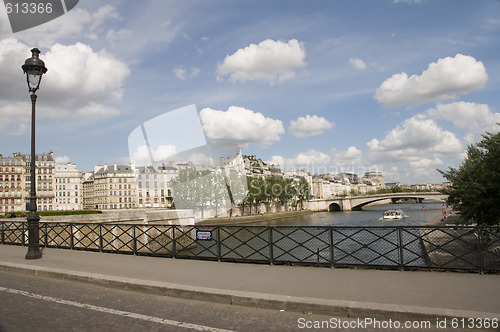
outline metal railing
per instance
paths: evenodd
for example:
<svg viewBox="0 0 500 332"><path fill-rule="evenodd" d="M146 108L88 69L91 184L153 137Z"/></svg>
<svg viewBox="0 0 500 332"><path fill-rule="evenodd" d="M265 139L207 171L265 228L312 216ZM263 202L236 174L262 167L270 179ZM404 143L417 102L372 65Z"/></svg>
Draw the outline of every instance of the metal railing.
<svg viewBox="0 0 500 332"><path fill-rule="evenodd" d="M297 226L186 226L116 223L112 224L94 223L47 223L40 224L40 245L44 247L156 256L274 264L299 264L338 267L363 267L388 268L404 270L415 269L464 270L482 272L500 271L500 227L482 227L460 226L456 227L404 226L391 227ZM3 221L0 225L0 244L27 245L27 222Z"/></svg>

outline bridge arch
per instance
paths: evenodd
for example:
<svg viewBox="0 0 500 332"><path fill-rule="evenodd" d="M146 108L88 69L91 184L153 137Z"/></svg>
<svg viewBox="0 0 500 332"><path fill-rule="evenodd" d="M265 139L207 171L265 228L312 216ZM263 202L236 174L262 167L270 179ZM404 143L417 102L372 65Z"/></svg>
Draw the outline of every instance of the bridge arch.
<svg viewBox="0 0 500 332"><path fill-rule="evenodd" d="M331 203L328 207L328 211L331 212L333 212L342 211L342 210L341 206L337 203Z"/></svg>
<svg viewBox="0 0 500 332"><path fill-rule="evenodd" d="M372 203L383 200L387 200L387 198L380 198L376 199L370 200L369 201L353 206L352 209L354 211L361 211L363 207Z"/></svg>
<svg viewBox="0 0 500 332"><path fill-rule="evenodd" d="M363 207L369 204L386 199L390 199L392 203L396 203L399 199L411 199L416 201L416 203L421 203L425 199L431 199L435 200L446 201L448 196L440 193L399 193L397 194L384 194L377 196L371 196L358 197L352 198L351 202L352 206L352 210L362 210Z"/></svg>

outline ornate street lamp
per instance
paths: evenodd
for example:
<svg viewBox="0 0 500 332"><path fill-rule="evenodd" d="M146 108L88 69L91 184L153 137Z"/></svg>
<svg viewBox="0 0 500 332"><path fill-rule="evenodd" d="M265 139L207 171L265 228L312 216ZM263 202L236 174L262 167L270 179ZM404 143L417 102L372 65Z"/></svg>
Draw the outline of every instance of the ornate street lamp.
<svg viewBox="0 0 500 332"><path fill-rule="evenodd" d="M39 222L40 218L37 212L36 191L36 181L35 164L36 160L35 147L35 108L37 96L35 93L39 88L42 76L47 70L43 61L39 58L40 50L36 48L32 48L32 58L27 58L22 68L26 76L28 87L31 94L32 110L32 114L31 147L31 156L30 167L31 182L30 197L29 214L27 218L28 224L28 251L25 257L27 259L40 259L42 255L39 244Z"/></svg>

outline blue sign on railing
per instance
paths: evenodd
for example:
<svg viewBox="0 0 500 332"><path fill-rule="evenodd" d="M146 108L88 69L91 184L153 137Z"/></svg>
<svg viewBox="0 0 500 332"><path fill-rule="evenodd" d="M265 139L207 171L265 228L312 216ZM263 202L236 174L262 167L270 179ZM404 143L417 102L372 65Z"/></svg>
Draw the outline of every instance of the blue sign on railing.
<svg viewBox="0 0 500 332"><path fill-rule="evenodd" d="M200 241L212 241L212 231L207 231L197 230L196 233L196 239Z"/></svg>

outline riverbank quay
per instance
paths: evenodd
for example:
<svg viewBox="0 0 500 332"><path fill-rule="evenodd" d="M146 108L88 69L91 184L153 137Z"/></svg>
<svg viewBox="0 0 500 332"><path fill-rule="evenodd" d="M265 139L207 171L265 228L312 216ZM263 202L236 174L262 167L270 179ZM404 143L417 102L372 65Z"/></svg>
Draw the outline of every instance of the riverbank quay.
<svg viewBox="0 0 500 332"><path fill-rule="evenodd" d="M300 211L295 211L279 212L275 213L254 215L250 216L234 217L224 217L212 218L200 221L196 225L227 225L250 224L259 222L272 221L291 217L310 214L316 213L316 211L304 210Z"/></svg>
<svg viewBox="0 0 500 332"><path fill-rule="evenodd" d="M453 208L449 207L444 209L439 213L437 214L427 222L426 226L454 226L459 224L462 222L462 218L458 212L454 211Z"/></svg>
<svg viewBox="0 0 500 332"><path fill-rule="evenodd" d="M462 216L451 208L446 208L439 214L435 216L425 225L430 227L419 230L423 255L427 266L432 269L458 269L476 266L481 274L485 268L497 265L500 259L500 244L499 235L496 231L489 227L462 227Z"/></svg>
<svg viewBox="0 0 500 332"><path fill-rule="evenodd" d="M43 278L52 278L83 282L130 291L151 293L160 295L212 302L270 309L320 314L332 317L407 321L412 320L428 320L432 322L447 320L448 325L455 319L500 319L500 276L462 273L374 270L364 269L335 269L280 265L246 264L127 255L47 248L43 249L43 259L28 261L24 259L26 246L0 245L0 270Z"/></svg>

